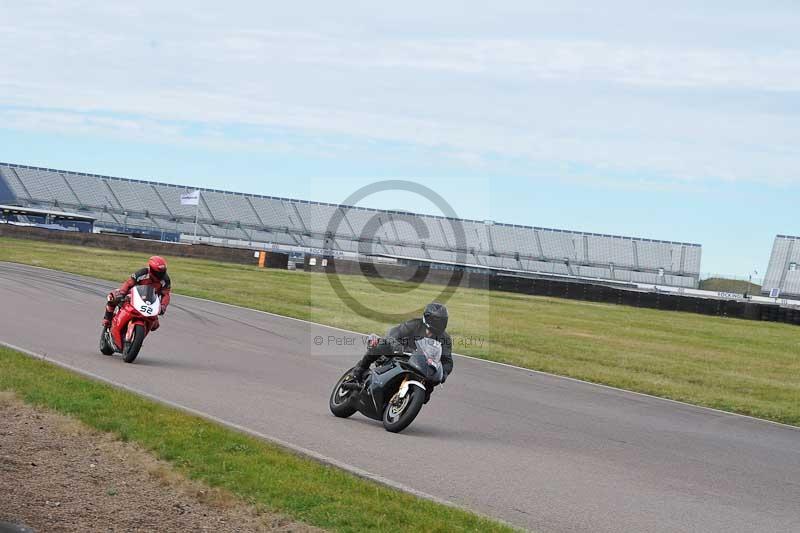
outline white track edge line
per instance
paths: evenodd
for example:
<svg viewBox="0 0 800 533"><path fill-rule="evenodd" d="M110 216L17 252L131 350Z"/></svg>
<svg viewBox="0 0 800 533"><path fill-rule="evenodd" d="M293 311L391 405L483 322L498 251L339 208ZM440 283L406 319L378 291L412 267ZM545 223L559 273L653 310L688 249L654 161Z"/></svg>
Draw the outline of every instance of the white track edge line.
<svg viewBox="0 0 800 533"><path fill-rule="evenodd" d="M260 439L286 449L296 454L313 460L324 465L334 467L352 474L356 476L428 501L466 512L488 520L500 523L514 529L519 528L498 518L483 514L458 504L418 490L376 474L372 473L328 456L269 435L264 434L210 414L138 389L63 362L46 355L35 352L0 340L0 345L22 353L30 357L50 363L78 374L140 396L155 402L210 421L237 432Z"/></svg>
<svg viewBox="0 0 800 533"><path fill-rule="evenodd" d="M625 389L575 378L522 367L509 364L462 354L454 353L453 355L476 361L500 366L522 371L592 386L618 392L639 396L692 408L756 421L794 430L800 432L800 426L796 426L753 416L709 407L635 391ZM366 334L298 318L286 316L270 312L212 300L176 293L182 297L259 313L267 315L317 326L362 336ZM0 262L3 263L41 269L64 274L75 275L98 281L107 281L78 274L21 263L5 262Z"/></svg>

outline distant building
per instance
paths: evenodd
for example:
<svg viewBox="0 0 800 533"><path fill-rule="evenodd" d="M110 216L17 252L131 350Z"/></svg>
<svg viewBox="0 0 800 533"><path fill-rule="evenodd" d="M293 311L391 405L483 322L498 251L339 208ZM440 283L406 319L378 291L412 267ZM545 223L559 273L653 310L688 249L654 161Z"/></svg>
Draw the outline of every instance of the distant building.
<svg viewBox="0 0 800 533"><path fill-rule="evenodd" d="M281 246L292 251L306 251L316 254L366 256L435 264L480 271L494 271L694 288L698 286L702 248L697 244L553 229L380 210L192 187L11 164L0 163L0 203L54 210L70 210L96 217L96 227L154 238L192 240L195 234L206 242L254 247ZM188 192L201 191L197 200ZM631 219L631 228L636 228L636 221Z"/></svg>
<svg viewBox="0 0 800 533"><path fill-rule="evenodd" d="M775 239L768 267L762 289L763 294L768 296L786 298L800 298L800 237L782 235L778 235Z"/></svg>

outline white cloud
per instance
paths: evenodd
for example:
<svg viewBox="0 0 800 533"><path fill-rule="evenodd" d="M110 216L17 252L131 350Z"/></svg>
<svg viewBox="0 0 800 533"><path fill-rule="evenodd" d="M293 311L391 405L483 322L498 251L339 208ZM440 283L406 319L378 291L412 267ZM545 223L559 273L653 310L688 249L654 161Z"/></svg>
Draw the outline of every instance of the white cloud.
<svg viewBox="0 0 800 533"><path fill-rule="evenodd" d="M507 20L509 37L502 37L502 20L488 16L482 30L481 13L440 24L444 39L431 30L437 23L422 13L396 16L407 28L383 33L364 27L366 18L382 28L390 17L365 8L319 7L318 19L260 6L244 10L229 5L224 11L174 4L160 10L149 3L92 5L82 2L9 5L0 26L0 104L5 127L44 131L109 134L137 140L157 137L165 143L191 143L229 149L302 150L305 143L328 155L347 148L348 143L397 142L439 151L442 157L491 172L493 158L513 159L523 173L527 167L580 165L606 172L663 176L672 181L737 180L785 184L798 182L800 123L796 96L800 88L800 45L772 42L771 46L719 45L725 37L710 35L706 45L693 39L576 38L569 25L547 29L545 37L526 37L522 20ZM750 26L743 13L723 8L743 35L780 26L780 20L759 15ZM560 13L551 6L530 11L522 4L498 6L498 12L552 18ZM289 130L306 139L278 142L269 138L273 131ZM253 131L243 140L226 138L222 131L239 127ZM785 109L769 110L759 101L786 101ZM695 24L721 35L708 16ZM203 125L201 134L182 127L184 123ZM585 7L566 8L575 21ZM459 28L473 28L474 35L459 35Z"/></svg>

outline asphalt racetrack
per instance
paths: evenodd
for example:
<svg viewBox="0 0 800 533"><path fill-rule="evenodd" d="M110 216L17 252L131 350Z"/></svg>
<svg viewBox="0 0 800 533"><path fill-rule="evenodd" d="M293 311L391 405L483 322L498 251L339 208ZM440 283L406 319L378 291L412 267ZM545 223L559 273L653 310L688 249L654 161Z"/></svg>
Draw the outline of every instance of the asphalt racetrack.
<svg viewBox="0 0 800 533"><path fill-rule="evenodd" d="M0 340L168 401L309 451L343 465L528 529L540 531L800 531L800 431L784 426L457 356L454 373L407 431L399 435L386 433L380 424L356 415L348 420L335 419L328 411L328 396L335 381L363 353L363 337L325 327L207 301L175 296L161 329L147 338L136 364L101 355L97 348L105 294L115 286L106 281L0 262Z"/></svg>

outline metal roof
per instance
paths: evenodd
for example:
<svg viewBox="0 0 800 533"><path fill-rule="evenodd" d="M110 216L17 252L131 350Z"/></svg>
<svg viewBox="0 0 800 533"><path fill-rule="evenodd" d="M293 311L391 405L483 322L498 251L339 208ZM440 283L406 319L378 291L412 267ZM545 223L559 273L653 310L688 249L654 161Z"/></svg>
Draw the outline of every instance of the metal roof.
<svg viewBox="0 0 800 533"><path fill-rule="evenodd" d="M11 212L26 215L26 214L35 215L47 215L70 220L95 221L98 219L88 215L59 211L48 210L25 207L8 205L0 205L0 211L7 212Z"/></svg>
<svg viewBox="0 0 800 533"><path fill-rule="evenodd" d="M321 205L381 213L417 216L460 222L467 222L479 224L485 224L486 220L480 220L453 218L444 216L409 212L405 211L376 209L325 202L303 200L225 190L180 185L154 181L108 176L104 175L24 165L12 163L0 162L0 165L15 168L23 168L78 175L135 183L164 186L186 190L195 190L257 198L285 201L308 205ZM684 242L587 232L581 231L522 225L494 222L494 226L501 226L532 230L536 230L569 234L581 236L593 236L636 241L688 246L701 248L702 244Z"/></svg>

